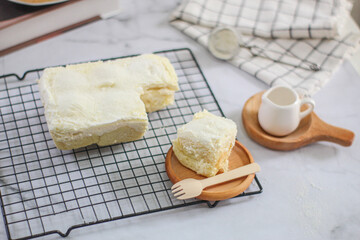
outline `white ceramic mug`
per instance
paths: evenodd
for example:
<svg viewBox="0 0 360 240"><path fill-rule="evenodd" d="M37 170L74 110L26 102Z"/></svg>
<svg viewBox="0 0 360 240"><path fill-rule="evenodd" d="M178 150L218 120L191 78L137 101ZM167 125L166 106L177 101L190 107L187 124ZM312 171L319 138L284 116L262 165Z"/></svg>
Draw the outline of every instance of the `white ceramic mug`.
<svg viewBox="0 0 360 240"><path fill-rule="evenodd" d="M289 134L294 131L299 126L300 120L312 112L315 106L315 101L309 98L300 99L299 95L292 88L284 86L275 86L266 91L263 95L258 115L258 119L261 126L266 132L272 135L279 136L284 136ZM301 111L301 106L308 103L309 107L305 111Z"/></svg>

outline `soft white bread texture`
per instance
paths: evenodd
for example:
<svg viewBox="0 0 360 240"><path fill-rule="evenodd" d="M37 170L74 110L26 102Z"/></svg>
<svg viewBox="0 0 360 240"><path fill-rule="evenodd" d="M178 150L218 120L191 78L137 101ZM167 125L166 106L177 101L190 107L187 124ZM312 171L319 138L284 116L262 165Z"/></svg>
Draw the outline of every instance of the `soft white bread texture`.
<svg viewBox="0 0 360 240"><path fill-rule="evenodd" d="M69 65L65 67L59 67L47 68L38 82L41 97L49 130L56 145L59 149L68 150L85 146L95 143L101 146L140 139L146 133L148 121L146 112L156 111L174 102L174 93L178 88L178 83L175 71L168 59L150 53L146 55L103 62L101 61L81 64Z"/></svg>
<svg viewBox="0 0 360 240"><path fill-rule="evenodd" d="M236 125L232 120L213 115L205 110L195 114L193 120L179 128L177 132L177 138L173 142L173 150L180 163L186 167L194 171L198 174L208 177L216 175L219 171L226 172L228 169L228 159L235 142L237 131Z"/></svg>

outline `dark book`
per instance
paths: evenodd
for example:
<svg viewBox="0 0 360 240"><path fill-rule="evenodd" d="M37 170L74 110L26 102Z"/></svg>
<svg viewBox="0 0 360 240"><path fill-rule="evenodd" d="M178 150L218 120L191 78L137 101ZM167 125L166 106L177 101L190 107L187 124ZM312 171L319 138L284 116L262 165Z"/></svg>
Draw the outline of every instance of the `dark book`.
<svg viewBox="0 0 360 240"><path fill-rule="evenodd" d="M0 56L4 55L30 45L58 35L64 32L88 23L109 16L112 12L118 13L119 5L118 0L72 0L57 4L42 6L31 6L18 4L4 0L0 0Z"/></svg>

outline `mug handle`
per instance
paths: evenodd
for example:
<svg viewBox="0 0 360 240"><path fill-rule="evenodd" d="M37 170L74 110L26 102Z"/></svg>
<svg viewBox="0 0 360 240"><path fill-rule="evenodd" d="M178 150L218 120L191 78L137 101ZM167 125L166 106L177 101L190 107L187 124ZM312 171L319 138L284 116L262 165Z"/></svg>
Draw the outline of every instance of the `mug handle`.
<svg viewBox="0 0 360 240"><path fill-rule="evenodd" d="M315 106L315 101L313 99L309 98L305 98L301 100L301 105L299 106L305 105L303 104L307 104L311 106L304 111L300 112L300 119L302 119L312 112Z"/></svg>

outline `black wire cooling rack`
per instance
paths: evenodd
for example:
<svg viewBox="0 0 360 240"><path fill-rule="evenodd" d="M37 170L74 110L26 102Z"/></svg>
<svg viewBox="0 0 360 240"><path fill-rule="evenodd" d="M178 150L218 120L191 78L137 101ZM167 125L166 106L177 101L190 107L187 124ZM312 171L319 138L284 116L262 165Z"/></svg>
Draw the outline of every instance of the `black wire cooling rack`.
<svg viewBox="0 0 360 240"><path fill-rule="evenodd" d="M95 145L70 151L61 151L56 148L47 129L43 108L35 80L41 76L43 69L37 69L26 72L22 77L12 74L0 77L0 182L1 188L0 197L1 209L8 239L28 239L53 234L58 234L63 237L67 236L73 229L104 222L202 203L214 208L218 202L201 201L196 199L183 201L175 199L170 192L171 183L166 174L164 160L172 141L176 136L176 128L191 120L194 113L205 109L217 115L223 114L215 98L190 49L176 49L154 53L168 58L176 70L179 80L180 91L175 94L175 104L159 111L149 114L149 129L142 139L132 142L104 147ZM263 189L257 177L247 191L238 196L246 196L260 193Z"/></svg>

